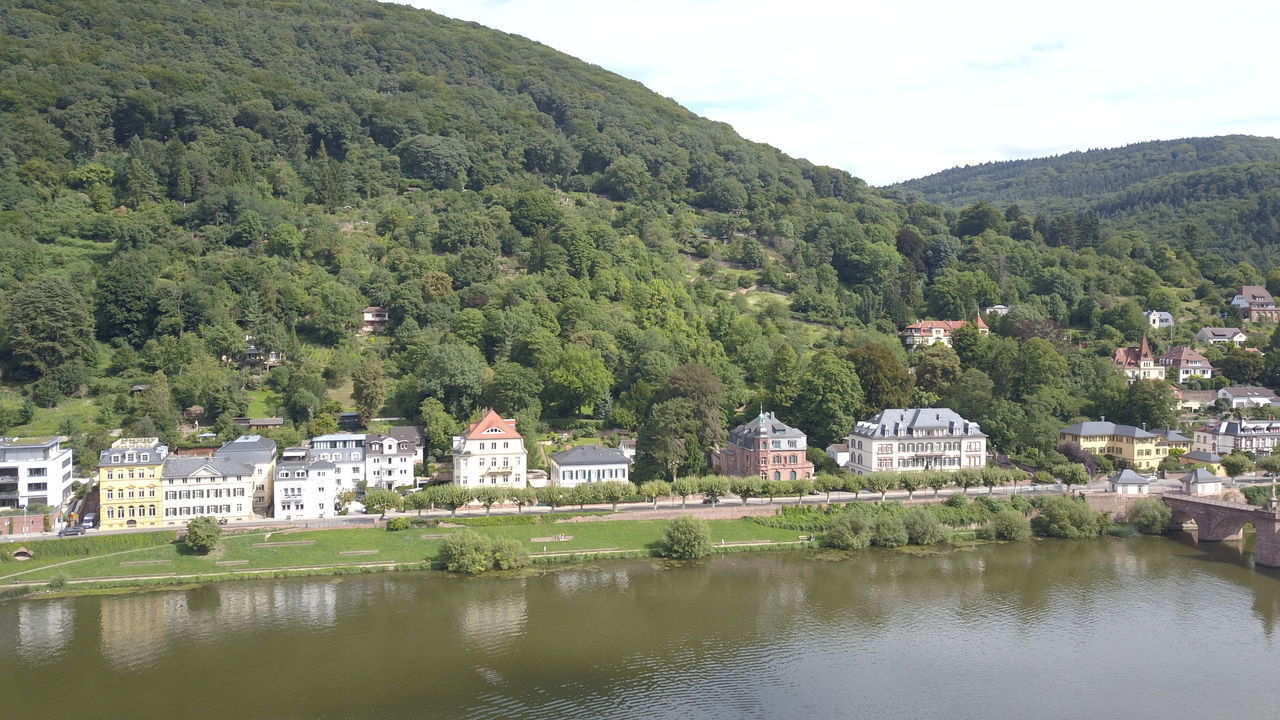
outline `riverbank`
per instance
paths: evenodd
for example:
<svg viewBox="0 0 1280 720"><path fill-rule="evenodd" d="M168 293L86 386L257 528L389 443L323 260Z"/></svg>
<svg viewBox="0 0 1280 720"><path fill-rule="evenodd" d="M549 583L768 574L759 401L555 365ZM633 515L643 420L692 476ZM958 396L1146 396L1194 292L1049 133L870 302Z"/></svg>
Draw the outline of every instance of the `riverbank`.
<svg viewBox="0 0 1280 720"><path fill-rule="evenodd" d="M433 569L442 543L447 536L467 528L445 523L436 527L416 527L394 532L374 528L253 532L225 536L214 551L206 555L194 554L182 543L174 542L120 551L104 542L103 554L74 557L35 558L24 563L12 561L0 565L0 597L46 590L61 596L81 591L216 582L234 579ZM519 540L535 563L569 562L598 557L643 557L657 554L667 522L659 519L583 522L603 518L567 515L558 522L469 526L472 530L495 539ZM715 552L807 547L813 544L806 533L768 527L742 518L709 520Z"/></svg>

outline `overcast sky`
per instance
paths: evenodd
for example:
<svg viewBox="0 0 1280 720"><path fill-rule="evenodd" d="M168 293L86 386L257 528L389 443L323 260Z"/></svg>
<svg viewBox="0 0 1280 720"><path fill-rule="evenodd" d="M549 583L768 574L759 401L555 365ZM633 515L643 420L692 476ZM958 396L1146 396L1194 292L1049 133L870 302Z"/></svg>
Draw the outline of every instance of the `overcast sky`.
<svg viewBox="0 0 1280 720"><path fill-rule="evenodd" d="M1039 3L1022 0L853 2L834 0L410 0L410 4L526 37L638 81L706 117L730 123L741 135L818 163L843 168L879 186L960 165L1044 155L1148 140L1237 133L1280 137L1280 101L1275 74L1280 68L1280 4L1269 2L1134 2L1123 0Z"/></svg>

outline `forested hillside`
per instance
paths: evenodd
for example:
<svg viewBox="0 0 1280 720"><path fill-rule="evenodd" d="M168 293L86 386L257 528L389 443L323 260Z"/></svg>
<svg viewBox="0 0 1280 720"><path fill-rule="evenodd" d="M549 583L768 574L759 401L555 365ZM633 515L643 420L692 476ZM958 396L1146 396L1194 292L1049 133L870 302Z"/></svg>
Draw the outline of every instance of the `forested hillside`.
<svg viewBox="0 0 1280 720"><path fill-rule="evenodd" d="M1142 309L1171 309L1193 329L1222 311L1233 285L1268 281L1255 265L1199 255L1188 241L1116 230L1084 216L1037 215L980 203L958 211L879 192L850 176L751 143L630 81L527 40L407 7L366 2L0 1L0 300L4 304L0 427L12 434L70 434L82 454L103 446L111 429L177 441L181 411L227 437L235 416L282 414L289 422L276 438L284 445L333 427L338 410L401 416L426 426L431 455L446 451L448 435L490 403L534 435L549 426L634 431L646 442L637 475L700 470L738 408L766 405L825 445L880 407L946 402L984 425L1002 451L1052 455L1054 427L1084 414L1155 423L1171 421L1170 396L1128 390L1105 357L1146 330ZM1014 307L994 334L907 358L895 332L920 317L967 319L996 302ZM358 334L366 304L390 310L389 326L373 334Z"/></svg>
<svg viewBox="0 0 1280 720"><path fill-rule="evenodd" d="M1215 253L1232 262L1245 259L1267 269L1274 265L1274 246L1280 239L1280 140L1266 137L1227 136L1140 143L1119 148L1068 153L1052 157L990 163L947 170L892 187L905 198L919 198L956 207L983 201L1000 205L1017 204L1022 208L1065 217L1095 214L1113 230L1136 231L1198 254Z"/></svg>

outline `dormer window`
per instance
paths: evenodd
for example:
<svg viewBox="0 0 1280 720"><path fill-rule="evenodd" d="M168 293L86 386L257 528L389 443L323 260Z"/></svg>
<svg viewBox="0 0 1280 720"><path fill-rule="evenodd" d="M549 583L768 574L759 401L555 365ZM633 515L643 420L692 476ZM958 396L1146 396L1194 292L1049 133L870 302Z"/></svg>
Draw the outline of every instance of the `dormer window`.
<svg viewBox="0 0 1280 720"><path fill-rule="evenodd" d="M140 455L140 461L143 462L148 462L149 460L149 455L148 453L144 453Z"/></svg>
<svg viewBox="0 0 1280 720"><path fill-rule="evenodd" d="M486 429L485 434L497 434L502 432L502 429L497 427Z"/></svg>

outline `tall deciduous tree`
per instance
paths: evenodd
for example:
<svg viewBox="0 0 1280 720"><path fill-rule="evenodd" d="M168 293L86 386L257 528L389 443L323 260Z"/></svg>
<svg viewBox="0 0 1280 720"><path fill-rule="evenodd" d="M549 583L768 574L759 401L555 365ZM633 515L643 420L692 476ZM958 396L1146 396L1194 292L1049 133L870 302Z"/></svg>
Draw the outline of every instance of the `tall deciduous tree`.
<svg viewBox="0 0 1280 720"><path fill-rule="evenodd" d="M443 404L437 398L429 397L422 401L419 408L419 415L423 428L424 456L429 457L441 457L451 446L452 438L459 428L459 424L446 410Z"/></svg>
<svg viewBox="0 0 1280 720"><path fill-rule="evenodd" d="M379 358L366 356L353 372L353 397L361 424L367 427L386 401L387 392L385 370Z"/></svg>
<svg viewBox="0 0 1280 720"><path fill-rule="evenodd" d="M851 350L849 357L855 367L865 396L864 401L865 411L873 413L888 408L900 408L907 407L911 398L913 380L911 375L890 349L878 343L870 343Z"/></svg>
<svg viewBox="0 0 1280 720"><path fill-rule="evenodd" d="M156 315L156 268L153 262L139 252L120 254L107 264L96 286L95 299L98 336L105 341L120 337L134 347L140 346L152 333Z"/></svg>
<svg viewBox="0 0 1280 720"><path fill-rule="evenodd" d="M802 375L799 389L797 407L794 413L797 425L807 432L810 444L824 448L849 432L863 408L863 391L855 368L852 363L839 358L829 351L824 350L812 355Z"/></svg>

